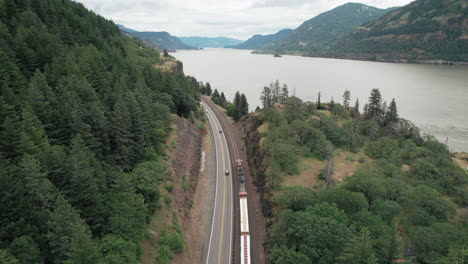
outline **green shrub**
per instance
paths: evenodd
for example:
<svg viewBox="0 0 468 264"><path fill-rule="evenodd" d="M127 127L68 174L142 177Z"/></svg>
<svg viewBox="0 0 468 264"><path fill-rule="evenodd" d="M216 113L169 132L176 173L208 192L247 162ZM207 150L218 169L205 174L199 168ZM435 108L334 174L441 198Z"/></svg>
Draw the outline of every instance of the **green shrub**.
<svg viewBox="0 0 468 264"><path fill-rule="evenodd" d="M174 188L174 184L172 183L166 183L164 187L165 187L165 188L169 193L173 193L172 192Z"/></svg>
<svg viewBox="0 0 468 264"><path fill-rule="evenodd" d="M173 251L171 249L168 245L161 245L157 256L157 260L159 264L170 264L172 259L173 259L174 255Z"/></svg>

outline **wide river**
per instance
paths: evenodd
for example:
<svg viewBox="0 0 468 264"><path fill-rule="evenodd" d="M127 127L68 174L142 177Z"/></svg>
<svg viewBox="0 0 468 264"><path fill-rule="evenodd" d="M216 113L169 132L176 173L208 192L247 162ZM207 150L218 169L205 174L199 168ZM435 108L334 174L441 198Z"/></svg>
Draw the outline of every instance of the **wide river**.
<svg viewBox="0 0 468 264"><path fill-rule="evenodd" d="M228 100L232 100L236 90L246 94L252 111L260 102L259 98L263 87L276 80L287 84L291 93L306 101L316 101L319 90L322 95L322 101L329 101L333 96L335 101L341 102L343 93L347 89L351 91L351 106L358 97L362 108L369 96L372 88L379 88L384 99L388 102L395 98L400 117L410 120L422 129L424 133L433 135L442 142L448 141L449 148L453 151L461 151L468 152L468 66L419 65L415 64L399 64L290 56L276 58L271 55L257 55L245 50L221 49L207 49L198 51L181 50L171 54L183 62L185 73L205 82L210 82L212 87L224 92Z"/></svg>

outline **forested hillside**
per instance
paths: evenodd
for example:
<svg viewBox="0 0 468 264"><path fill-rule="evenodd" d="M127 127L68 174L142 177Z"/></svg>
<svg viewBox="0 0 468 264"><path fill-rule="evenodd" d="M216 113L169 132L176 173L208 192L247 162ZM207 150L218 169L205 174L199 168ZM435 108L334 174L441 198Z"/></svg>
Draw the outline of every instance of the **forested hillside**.
<svg viewBox="0 0 468 264"><path fill-rule="evenodd" d="M140 249L138 244L145 235L145 226L155 209L159 207L159 183L171 175L161 156L166 137L171 129L171 113L186 117L198 113L197 104L199 97L197 80L181 75L174 75L157 71L154 65L162 62L157 52L122 34L116 25L89 11L80 4L69 0L28 1L24 0L1 0L0 5L0 224L0 263L138 263Z"/></svg>
<svg viewBox="0 0 468 264"><path fill-rule="evenodd" d="M283 53L291 53L306 54L312 51L326 49L330 44L356 29L365 23L375 20L390 11L390 9L381 9L357 3L347 3L308 20L303 23L291 33L275 41L269 45L262 47L265 49Z"/></svg>
<svg viewBox="0 0 468 264"><path fill-rule="evenodd" d="M391 12L381 18L358 29L332 46L327 53L332 56L379 60L411 61L424 60L468 61L468 2L463 0L417 0L402 8Z"/></svg>
<svg viewBox="0 0 468 264"><path fill-rule="evenodd" d="M231 46L226 47L228 48L243 49L261 49L271 45L277 41L291 34L294 31L291 29L284 29L277 32L277 33L266 35L258 35L258 34L253 36L244 42L237 45Z"/></svg>
<svg viewBox="0 0 468 264"><path fill-rule="evenodd" d="M152 32L150 31L142 32L127 28L125 26L119 25L119 28L123 31L132 36L140 39L144 41L152 43L157 46L167 50L188 49L197 49L193 46L191 46L183 42L178 38L165 31L159 32Z"/></svg>
<svg viewBox="0 0 468 264"><path fill-rule="evenodd" d="M324 103L320 98L315 102L304 102L294 97L288 97L287 86L282 87L276 82L264 88L261 99L265 107L241 120L252 166L264 200L264 214L268 217L267 226L269 230L268 250L270 263L295 263L380 264L403 263L447 264L464 263L468 260L466 252L468 238L467 221L467 192L468 174L453 161L447 147L429 136L422 136L417 128L410 122L398 116L397 103L393 100L387 105L378 89L373 89L363 113L359 111L359 100L351 104L351 91L345 91L342 104L336 102Z"/></svg>

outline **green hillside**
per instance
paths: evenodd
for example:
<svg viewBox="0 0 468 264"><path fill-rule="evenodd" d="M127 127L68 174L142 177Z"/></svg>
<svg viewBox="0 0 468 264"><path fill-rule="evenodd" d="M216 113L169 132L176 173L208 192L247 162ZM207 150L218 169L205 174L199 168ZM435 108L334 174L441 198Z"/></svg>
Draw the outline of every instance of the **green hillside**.
<svg viewBox="0 0 468 264"><path fill-rule="evenodd" d="M372 21L380 17L390 10L372 7L357 3L348 3L334 9L319 15L305 22L287 36L278 40L273 44L265 48L288 53L295 52L304 53L309 51L323 48L365 23Z"/></svg>
<svg viewBox="0 0 468 264"><path fill-rule="evenodd" d="M468 234L467 197L468 173L454 162L447 146L427 135L422 136L418 128L409 121L399 117L395 100L387 104L378 89L373 89L362 113L357 99L353 105L350 91L345 90L342 104L335 101L325 103L319 99L315 102L303 102L298 98L288 96L286 84L281 87L277 81L264 88L261 97L263 108L241 119L240 125L246 145L254 181L262 197L262 207L268 232L267 246L269 264L285 263L388 264L397 263L416 264L449 264L466 263L468 258L466 251Z"/></svg>
<svg viewBox="0 0 468 264"><path fill-rule="evenodd" d="M251 49L249 50L261 49L271 45L277 41L291 34L294 31L291 29L283 29L274 34L264 35L258 35L258 34L253 36L244 42L237 45L231 46L227 47L229 48L242 49Z"/></svg>
<svg viewBox="0 0 468 264"><path fill-rule="evenodd" d="M188 49L197 49L193 46L187 45L178 38L165 31L159 32L150 32L152 31L144 32L136 31L132 29L127 28L119 24L120 29L128 34L132 36L140 39L146 42L149 42L154 44L158 47L169 50Z"/></svg>
<svg viewBox="0 0 468 264"><path fill-rule="evenodd" d="M139 243L145 236L148 219L159 206L160 193L158 187L171 173L162 160L162 152L167 136L171 130L172 114L187 117L198 113L197 104L199 98L198 81L180 74L174 75L157 71L154 65L162 62L159 53L122 34L115 24L89 11L82 4L66 0L30 1L4 0L0 2L0 226L0 263L139 263Z"/></svg>
<svg viewBox="0 0 468 264"><path fill-rule="evenodd" d="M448 0L444 1L434 0L417 0L402 8L389 13L383 17L358 29L332 47L328 53L333 56L344 57L354 57L366 59L385 60L401 60L405 61L422 60L468 61L468 2L461 0Z"/></svg>

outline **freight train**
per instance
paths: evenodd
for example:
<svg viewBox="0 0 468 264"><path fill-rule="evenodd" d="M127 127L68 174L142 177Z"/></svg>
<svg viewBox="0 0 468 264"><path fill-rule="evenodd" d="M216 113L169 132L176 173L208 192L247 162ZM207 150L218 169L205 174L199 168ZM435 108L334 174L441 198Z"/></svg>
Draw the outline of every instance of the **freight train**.
<svg viewBox="0 0 468 264"><path fill-rule="evenodd" d="M240 193L239 191L240 213L240 225L241 257L241 264L251 264L250 251L250 242L249 225L248 210L248 206L247 193L245 187L245 177L244 170L242 164L242 160L236 160L237 175L239 178L239 183L240 181L239 187Z"/></svg>

